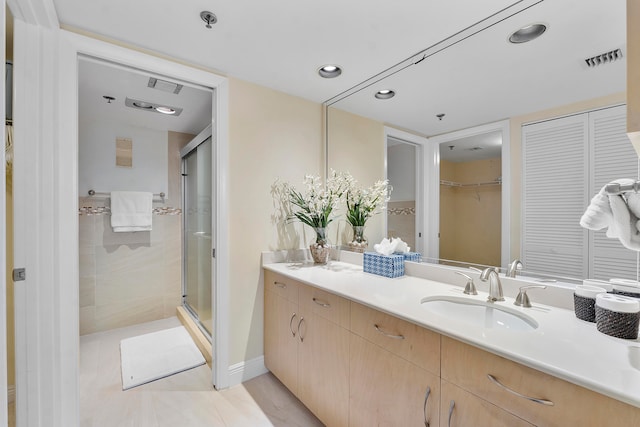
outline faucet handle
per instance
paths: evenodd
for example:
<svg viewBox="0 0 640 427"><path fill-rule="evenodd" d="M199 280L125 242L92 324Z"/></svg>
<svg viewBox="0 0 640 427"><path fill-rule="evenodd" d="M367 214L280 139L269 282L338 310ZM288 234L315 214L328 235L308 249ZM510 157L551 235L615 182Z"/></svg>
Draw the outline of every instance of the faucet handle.
<svg viewBox="0 0 640 427"><path fill-rule="evenodd" d="M474 283L473 278L466 274L462 272L458 271L454 272L466 278L467 282L464 290L463 293L469 295L477 295L477 290Z"/></svg>
<svg viewBox="0 0 640 427"><path fill-rule="evenodd" d="M528 308L532 307L530 300L526 292L529 289L536 289L534 288L546 289L546 285L529 285L527 286L523 286L519 288L520 291L515 300L514 305Z"/></svg>

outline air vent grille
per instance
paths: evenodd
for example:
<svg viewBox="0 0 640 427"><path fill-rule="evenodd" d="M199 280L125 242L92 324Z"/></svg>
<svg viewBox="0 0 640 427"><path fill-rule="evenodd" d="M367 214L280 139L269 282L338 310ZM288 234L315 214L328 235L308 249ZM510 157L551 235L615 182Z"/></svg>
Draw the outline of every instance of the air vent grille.
<svg viewBox="0 0 640 427"><path fill-rule="evenodd" d="M620 48L604 53L585 59L586 65L591 68L601 65L613 62L617 60L622 58L622 52Z"/></svg>

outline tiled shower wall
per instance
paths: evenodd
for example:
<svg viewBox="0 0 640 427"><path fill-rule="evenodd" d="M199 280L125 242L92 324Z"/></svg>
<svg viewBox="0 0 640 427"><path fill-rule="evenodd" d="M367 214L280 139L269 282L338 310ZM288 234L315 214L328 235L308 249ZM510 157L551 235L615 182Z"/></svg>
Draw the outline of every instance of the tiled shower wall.
<svg viewBox="0 0 640 427"><path fill-rule="evenodd" d="M181 215L154 215L152 232L114 233L110 226L110 216L105 214L89 215L84 214L79 216L80 318L80 334L92 333L168 317L175 315L176 308L181 302Z"/></svg>
<svg viewBox="0 0 640 427"><path fill-rule="evenodd" d="M168 131L168 171L169 198L166 205L154 202L153 224L151 232L114 233L110 226L110 216L103 207L109 206L109 199L90 197L80 199L79 232L79 283L80 335L87 334L159 319L175 315L176 309L181 303L182 224L181 205L181 161L179 152L195 135ZM89 206L94 209L82 209Z"/></svg>

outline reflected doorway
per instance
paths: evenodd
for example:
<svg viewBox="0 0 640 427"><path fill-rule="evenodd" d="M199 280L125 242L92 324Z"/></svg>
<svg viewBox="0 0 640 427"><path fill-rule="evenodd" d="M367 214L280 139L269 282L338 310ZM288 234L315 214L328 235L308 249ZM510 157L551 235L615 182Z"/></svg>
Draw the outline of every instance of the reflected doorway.
<svg viewBox="0 0 640 427"><path fill-rule="evenodd" d="M439 241L439 255L441 259L484 265L501 266L502 184L502 131L493 131L439 143L440 168Z"/></svg>

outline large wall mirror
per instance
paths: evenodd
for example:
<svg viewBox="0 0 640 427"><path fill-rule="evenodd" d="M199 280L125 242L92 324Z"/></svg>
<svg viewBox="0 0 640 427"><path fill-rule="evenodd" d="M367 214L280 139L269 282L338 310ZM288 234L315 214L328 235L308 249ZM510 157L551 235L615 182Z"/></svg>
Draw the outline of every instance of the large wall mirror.
<svg viewBox="0 0 640 427"><path fill-rule="evenodd" d="M499 10L487 10L486 18L472 25L452 30L451 36L429 45L421 52L397 52L397 56L407 58L383 71L371 69L371 78L327 101L327 167L337 170L348 170L364 185L377 179L413 173L415 187L401 185L415 193L415 200L406 200L404 196L384 214L371 219L367 226L369 242L378 241L395 228L393 214L415 215L412 245L428 260L439 262L448 259L459 263L503 266L521 255L522 154L521 143L523 124L624 104L626 83L626 2L547 0L517 2ZM545 24L546 30L539 38L523 43L513 43L508 40L513 32L524 27L528 32L530 24ZM610 52L607 60L590 67L586 59ZM337 242L348 240L349 228L344 224L337 232ZM417 166L406 163L404 171L398 158L419 159ZM374 96L383 89L393 91L396 96Z"/></svg>

